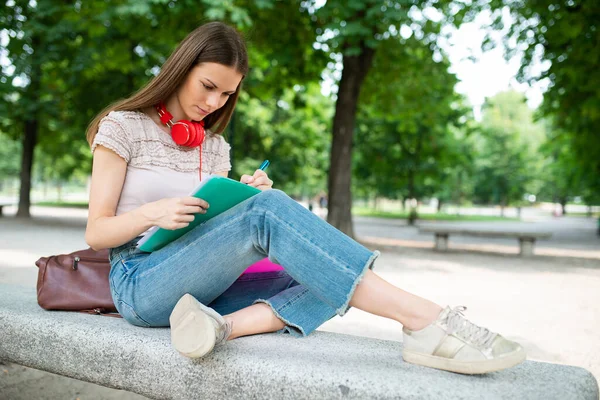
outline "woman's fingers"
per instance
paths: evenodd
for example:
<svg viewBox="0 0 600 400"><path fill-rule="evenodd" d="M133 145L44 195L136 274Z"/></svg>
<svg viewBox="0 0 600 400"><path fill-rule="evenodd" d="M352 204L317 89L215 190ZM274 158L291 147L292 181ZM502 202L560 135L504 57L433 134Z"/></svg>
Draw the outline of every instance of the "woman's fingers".
<svg viewBox="0 0 600 400"><path fill-rule="evenodd" d="M240 182L247 184L250 186L255 187L261 190L271 189L274 181L270 180L265 171L261 170L256 170L253 176L248 175L244 175L240 178Z"/></svg>
<svg viewBox="0 0 600 400"><path fill-rule="evenodd" d="M198 206L186 206L181 209L180 214L191 214L202 213L206 213L206 209L202 207Z"/></svg>
<svg viewBox="0 0 600 400"><path fill-rule="evenodd" d="M252 176L245 174L241 176L240 181L241 183L250 184L254 181L254 178Z"/></svg>
<svg viewBox="0 0 600 400"><path fill-rule="evenodd" d="M193 214L183 214L185 215L180 215L176 217L175 221L178 222L186 222L188 223L193 221L195 217L194 216Z"/></svg>
<svg viewBox="0 0 600 400"><path fill-rule="evenodd" d="M273 181L268 178L265 178L267 177L256 180L252 185L258 188L259 188L262 186L272 187L273 183Z"/></svg>
<svg viewBox="0 0 600 400"><path fill-rule="evenodd" d="M203 208L207 208L210 206L209 205L205 200L191 196L189 196L181 198L181 203L186 206L198 206Z"/></svg>

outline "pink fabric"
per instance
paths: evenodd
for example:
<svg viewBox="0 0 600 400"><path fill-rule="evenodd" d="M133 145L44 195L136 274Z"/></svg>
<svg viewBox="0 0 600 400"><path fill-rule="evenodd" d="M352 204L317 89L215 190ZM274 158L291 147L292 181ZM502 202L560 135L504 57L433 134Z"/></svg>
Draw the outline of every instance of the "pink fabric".
<svg viewBox="0 0 600 400"><path fill-rule="evenodd" d="M282 266L271 262L266 258L252 265L245 270L243 274L250 273L256 273L285 270Z"/></svg>

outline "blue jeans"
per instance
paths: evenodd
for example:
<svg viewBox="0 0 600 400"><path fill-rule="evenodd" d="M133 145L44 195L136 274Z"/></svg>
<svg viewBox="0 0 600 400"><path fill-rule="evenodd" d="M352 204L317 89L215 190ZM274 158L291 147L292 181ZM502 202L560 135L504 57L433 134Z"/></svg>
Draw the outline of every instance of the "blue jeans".
<svg viewBox="0 0 600 400"><path fill-rule="evenodd" d="M260 193L197 227L158 251L147 253L135 248L139 237L110 251L110 285L113 299L120 314L131 324L147 327L169 326L170 313L182 295L189 293L202 303L213 308L222 315L229 314L255 303L267 303L286 326L280 331L299 336L307 335L337 314L344 315L349 308L349 302L357 285L368 268L372 269L379 252L371 252L303 207L279 190L269 190ZM286 271L241 274L247 267L268 256L272 262L283 265Z"/></svg>

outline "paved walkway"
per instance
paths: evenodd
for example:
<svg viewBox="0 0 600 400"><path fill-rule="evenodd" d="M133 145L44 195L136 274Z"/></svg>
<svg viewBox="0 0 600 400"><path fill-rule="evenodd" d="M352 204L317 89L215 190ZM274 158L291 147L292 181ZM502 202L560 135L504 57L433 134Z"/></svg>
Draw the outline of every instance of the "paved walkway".
<svg viewBox="0 0 600 400"><path fill-rule="evenodd" d="M395 285L444 305L468 305L467 316L474 321L523 344L530 359L581 366L588 369L600 380L600 342L598 336L600 325L600 259L581 255L598 251L598 239L595 235L593 220L572 218L560 234L564 238L544 245L549 249L580 251L578 257L566 254L559 257L539 256L525 259L500 252L476 252L459 250L440 254L431 250L433 239L427 236L419 237L416 229L393 221L357 218L356 233L363 237L370 235L378 240L390 239L407 242L410 246L400 247L393 243L384 246L381 258L377 261L376 272ZM37 273L34 262L39 256L67 252L86 247L84 237L86 210L56 209L32 207L33 220L18 220L11 216L12 209L6 210L7 217L0 218L0 281L35 287ZM106 388L14 365L0 365L0 398L19 399L53 399L57 398L102 399L142 399L138 395ZM353 308L344 318L336 317L322 326L320 330L401 341L400 325ZM496 238L484 243L474 243L479 247L484 245L517 247L517 243L495 243ZM551 229L561 230L558 224Z"/></svg>

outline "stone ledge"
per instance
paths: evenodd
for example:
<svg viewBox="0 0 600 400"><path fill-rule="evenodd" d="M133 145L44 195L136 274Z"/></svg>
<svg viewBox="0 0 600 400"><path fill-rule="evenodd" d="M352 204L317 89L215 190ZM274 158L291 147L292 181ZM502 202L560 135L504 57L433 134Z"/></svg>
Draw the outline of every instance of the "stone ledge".
<svg viewBox="0 0 600 400"><path fill-rule="evenodd" d="M120 319L72 313L43 311L37 304L34 289L0 283L0 359L109 387L131 391L156 399L244 399L248 398L277 399L290 398L349 399L431 399L450 398L473 399L598 399L598 385L592 374L583 368L529 361L509 370L478 376L467 376L410 365L401 360L402 343L315 331L309 338L298 339L285 335L270 334L241 338L228 343L201 360L192 361L177 354L170 345L168 329L137 328Z"/></svg>

